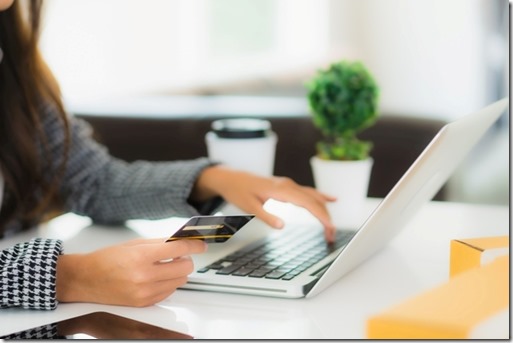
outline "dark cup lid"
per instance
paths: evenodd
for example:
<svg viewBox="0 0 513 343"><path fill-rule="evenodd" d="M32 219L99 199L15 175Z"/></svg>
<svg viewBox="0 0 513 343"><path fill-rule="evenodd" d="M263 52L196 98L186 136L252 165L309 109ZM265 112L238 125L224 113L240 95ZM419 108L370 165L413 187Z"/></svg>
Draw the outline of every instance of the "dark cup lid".
<svg viewBox="0 0 513 343"><path fill-rule="evenodd" d="M232 119L222 119L214 121L211 126L216 135L221 138L259 138L267 136L271 129L271 125L268 120L248 118L236 118Z"/></svg>

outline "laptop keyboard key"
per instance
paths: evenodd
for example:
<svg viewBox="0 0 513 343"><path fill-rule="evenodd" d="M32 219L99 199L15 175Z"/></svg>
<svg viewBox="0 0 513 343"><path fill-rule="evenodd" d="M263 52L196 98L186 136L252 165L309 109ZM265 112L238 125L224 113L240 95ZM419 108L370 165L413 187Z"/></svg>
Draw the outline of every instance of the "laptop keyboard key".
<svg viewBox="0 0 513 343"><path fill-rule="evenodd" d="M274 270L269 273L265 275L265 278L274 279L279 279L287 273L285 271L275 270Z"/></svg>
<svg viewBox="0 0 513 343"><path fill-rule="evenodd" d="M260 278L265 276L267 274L273 270L265 269L257 269L255 270L248 275L251 277L256 277Z"/></svg>
<svg viewBox="0 0 513 343"><path fill-rule="evenodd" d="M232 273L232 275L239 276L245 276L251 273L254 269L242 267L242 268L237 269L236 271Z"/></svg>
<svg viewBox="0 0 513 343"><path fill-rule="evenodd" d="M231 274L232 273L241 267L240 265L229 265L231 266L224 267L224 268L217 271L216 274L227 275Z"/></svg>

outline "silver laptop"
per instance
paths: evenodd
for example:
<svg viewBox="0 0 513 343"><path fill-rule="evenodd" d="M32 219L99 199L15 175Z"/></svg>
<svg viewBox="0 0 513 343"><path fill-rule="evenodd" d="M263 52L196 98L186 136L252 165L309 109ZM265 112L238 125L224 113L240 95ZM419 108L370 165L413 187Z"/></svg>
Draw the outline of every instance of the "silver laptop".
<svg viewBox="0 0 513 343"><path fill-rule="evenodd" d="M313 228L310 224L305 227L286 227L282 230L263 229L254 219L226 243L210 245L207 253L193 256L196 270L190 275L189 280L182 288L187 289L289 298L312 297L319 293L382 248L405 227L406 223L416 214L423 204L431 200L471 149L505 110L509 103L509 99L505 98L488 106L477 112L445 125L389 193L358 230L337 230L337 242L329 246L325 242L321 227Z"/></svg>

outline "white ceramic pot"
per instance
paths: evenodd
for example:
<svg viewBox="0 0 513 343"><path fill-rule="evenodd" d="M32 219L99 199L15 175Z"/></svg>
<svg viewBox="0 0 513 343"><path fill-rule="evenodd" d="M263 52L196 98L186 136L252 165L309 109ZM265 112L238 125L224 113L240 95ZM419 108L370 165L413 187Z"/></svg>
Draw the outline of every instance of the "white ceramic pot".
<svg viewBox="0 0 513 343"><path fill-rule="evenodd" d="M357 228L363 223L364 217L364 206L367 195L371 171L373 164L373 159L369 158L365 160L353 161L339 161L325 160L314 156L310 160L316 188L322 192L336 197L338 201L328 204L328 209L334 224L339 228Z"/></svg>

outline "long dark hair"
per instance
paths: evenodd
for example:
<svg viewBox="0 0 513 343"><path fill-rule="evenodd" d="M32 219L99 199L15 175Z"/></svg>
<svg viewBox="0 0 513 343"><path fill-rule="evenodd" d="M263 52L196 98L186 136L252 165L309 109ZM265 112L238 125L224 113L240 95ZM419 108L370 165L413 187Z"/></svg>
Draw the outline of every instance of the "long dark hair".
<svg viewBox="0 0 513 343"><path fill-rule="evenodd" d="M15 1L9 9L0 12L0 47L3 51L3 58L0 63L0 168L5 184L4 197L0 213L0 238L7 224L15 218L20 219L24 227L34 225L55 202L60 174L62 174L67 158L63 158L52 178L45 177L42 162L50 158L46 142L47 138L42 126L41 110L43 104L52 105L60 114L65 135L64 150L66 155L69 143L68 125L58 85L38 52L38 43L42 5L42 0L31 0L26 2Z"/></svg>

